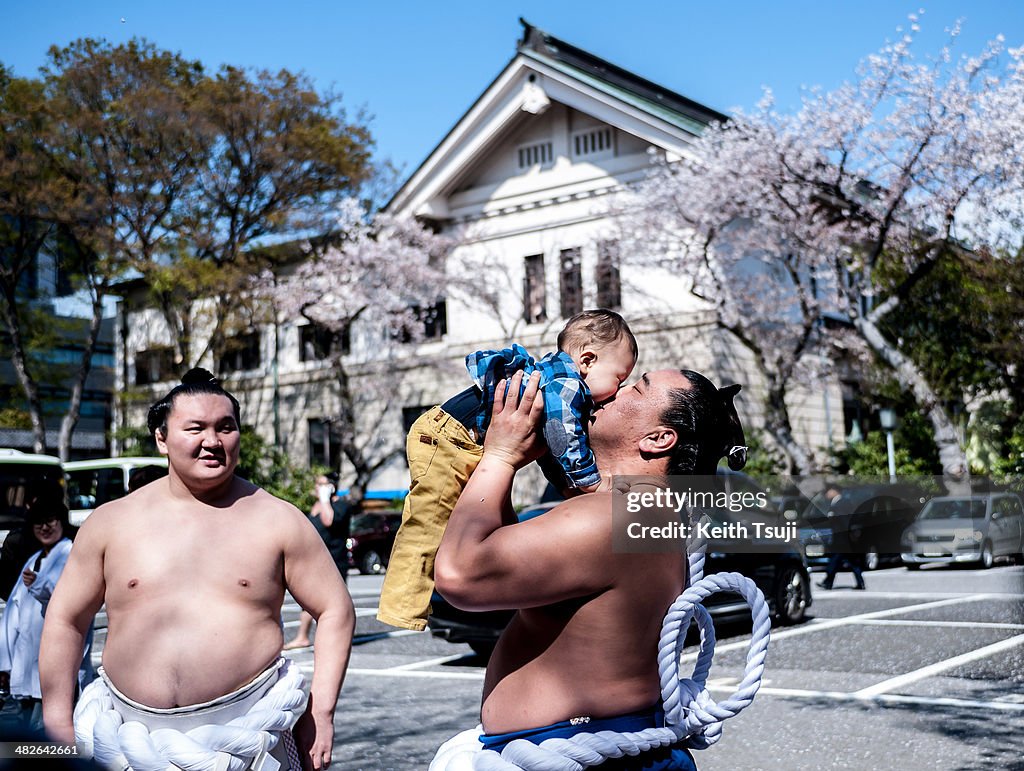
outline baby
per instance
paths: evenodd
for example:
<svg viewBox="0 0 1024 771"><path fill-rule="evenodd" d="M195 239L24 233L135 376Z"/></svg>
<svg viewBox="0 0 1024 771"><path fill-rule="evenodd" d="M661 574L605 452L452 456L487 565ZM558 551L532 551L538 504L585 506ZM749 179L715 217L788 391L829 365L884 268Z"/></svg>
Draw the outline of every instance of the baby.
<svg viewBox="0 0 1024 771"><path fill-rule="evenodd" d="M479 461L498 382L521 370L527 375L536 370L541 373L540 388L544 398L543 434L549 450L538 462L549 481L566 494L593 491L601 480L586 432L591 407L612 398L635 367L638 352L636 340L622 316L612 311L601 309L582 312L569 319L557 338L558 350L536 361L518 343L501 351L479 351L468 356L465 363L476 384L421 416L413 425L406 440L411 483L382 591L377 618L390 625L417 630L424 630L430 610L435 555L453 507Z"/></svg>

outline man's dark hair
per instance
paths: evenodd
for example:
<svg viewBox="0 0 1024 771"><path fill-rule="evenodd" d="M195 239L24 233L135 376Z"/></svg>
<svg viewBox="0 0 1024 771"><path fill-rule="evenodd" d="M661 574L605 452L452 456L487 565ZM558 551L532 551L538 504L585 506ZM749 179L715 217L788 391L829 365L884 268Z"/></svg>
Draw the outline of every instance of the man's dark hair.
<svg viewBox="0 0 1024 771"><path fill-rule="evenodd" d="M605 309L592 309L576 314L568 320L557 338L557 347L559 351L569 353L579 350L588 345L594 343L604 346L613 344L623 339L629 342L634 359L638 356L638 346L634 335L621 315L613 311Z"/></svg>
<svg viewBox="0 0 1024 771"><path fill-rule="evenodd" d="M171 389L164 397L151 406L148 412L147 421L148 428L151 434L159 430L165 438L167 433L167 420L173 406L174 400L181 395L215 394L227 397L232 404L236 425L241 426L239 403L235 397L224 389L213 374L202 368L194 368L185 373L180 384Z"/></svg>
<svg viewBox="0 0 1024 771"><path fill-rule="evenodd" d="M689 370L680 370L690 383L689 389L669 389L669 402L660 418L661 422L677 431L679 439L671 452L667 471L669 475L692 474L713 476L721 457L728 457L730 469L739 470L746 462L746 448L743 430L732 399L742 386L732 385L719 389L703 375Z"/></svg>

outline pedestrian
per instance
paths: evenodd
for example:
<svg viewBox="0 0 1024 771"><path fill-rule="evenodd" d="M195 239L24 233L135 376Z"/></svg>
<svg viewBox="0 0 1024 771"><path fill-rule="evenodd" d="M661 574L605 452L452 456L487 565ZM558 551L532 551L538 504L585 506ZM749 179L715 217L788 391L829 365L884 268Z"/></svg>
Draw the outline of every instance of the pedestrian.
<svg viewBox="0 0 1024 771"><path fill-rule="evenodd" d="M346 502L335 495L335 487L325 475L319 475L316 480L314 491L316 498L309 515L310 520L323 540L343 580L347 582L348 560L347 544L350 518L349 507ZM313 626L313 617L303 609L300 614L296 636L284 646L284 650L302 649L312 645L311 631Z"/></svg>
<svg viewBox="0 0 1024 771"><path fill-rule="evenodd" d="M42 492L33 500L28 511L27 524L32 530L32 541L41 547L27 558L17 582L9 594L0 625L0 691L3 695L5 718L14 714L23 736L37 734L43 730L42 699L39 669L40 643L48 604L70 554L74 529L69 525L68 511L59 488ZM78 656L78 687L83 688L93 678L90 660L91 626ZM4 735L12 736L12 726L4 725Z"/></svg>
<svg viewBox="0 0 1024 771"><path fill-rule="evenodd" d="M351 598L322 541L303 512L234 474L240 457L240 405L209 372L195 368L149 410L148 425L159 451L168 458L168 475L96 509L82 526L64 576L53 596L44 625L40 663L45 725L53 740L76 745L102 765L141 768L209 765L296 769L302 764L319 770L330 764L334 733L333 715L350 653L355 616ZM283 642L280 614L286 590L319 621L318 642L308 699L299 667L280 656ZM72 713L74 652L81 649L87 622L104 603L109 621L101 668Z"/></svg>
<svg viewBox="0 0 1024 771"><path fill-rule="evenodd" d="M851 515L845 522L840 518L839 505L843 497L838 488L831 486L825 490L824 498L828 505L827 515L832 525L832 542L824 580L818 583L819 588L832 591L837 572L846 567L853 573L855 583L854 590L866 590L863 574L866 564L865 555L854 550L860 531L856 528Z"/></svg>

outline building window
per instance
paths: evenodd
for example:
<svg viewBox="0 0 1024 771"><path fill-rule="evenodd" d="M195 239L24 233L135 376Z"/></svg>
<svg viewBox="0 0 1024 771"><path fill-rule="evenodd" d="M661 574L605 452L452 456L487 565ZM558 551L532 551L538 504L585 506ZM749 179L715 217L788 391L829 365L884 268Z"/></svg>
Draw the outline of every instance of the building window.
<svg viewBox="0 0 1024 771"><path fill-rule="evenodd" d="M546 141L520 147L517 149L518 159L518 165L520 169L527 169L533 166L550 164L553 159L553 149L552 142Z"/></svg>
<svg viewBox="0 0 1024 771"><path fill-rule="evenodd" d="M433 305L425 307L415 305L411 309L416 319L416 330L405 324L392 335L399 343L410 343L415 341L434 340L440 340L447 332L447 317L446 300L442 299Z"/></svg>
<svg viewBox="0 0 1024 771"><path fill-rule="evenodd" d="M614 135L610 126L573 133L572 138L573 157L582 157L614 154Z"/></svg>
<svg viewBox="0 0 1024 771"><path fill-rule="evenodd" d="M311 323L299 328L300 342L300 358L301 362L321 361L329 358L337 353L348 355L351 351L351 342L350 329L346 326L343 331L335 332L321 325L315 323Z"/></svg>
<svg viewBox="0 0 1024 771"><path fill-rule="evenodd" d="M615 241L603 241L598 244L598 255L595 280L596 286L596 303L599 308L616 309L621 306L621 286L619 244Z"/></svg>
<svg viewBox="0 0 1024 771"><path fill-rule="evenodd" d="M175 373L175 360L173 347L163 346L140 351L135 356L135 385L144 385L161 382L172 379Z"/></svg>
<svg viewBox="0 0 1024 771"><path fill-rule="evenodd" d="M257 369L261 365L260 335L258 331L254 331L238 335L228 341L224 352L221 356L219 362L219 372L223 374Z"/></svg>
<svg viewBox="0 0 1024 771"><path fill-rule="evenodd" d="M583 310L583 298L581 260L581 252L580 247L561 250L560 255L560 310L562 318L570 318Z"/></svg>
<svg viewBox="0 0 1024 771"><path fill-rule="evenodd" d="M544 277L544 254L537 254L525 257L524 288L524 318L527 323L533 323L546 320L546 291Z"/></svg>
<svg viewBox="0 0 1024 771"><path fill-rule="evenodd" d="M339 469L341 457L341 432L335 421L325 418L311 418L307 420L308 429L309 457L310 466L324 466L332 470Z"/></svg>

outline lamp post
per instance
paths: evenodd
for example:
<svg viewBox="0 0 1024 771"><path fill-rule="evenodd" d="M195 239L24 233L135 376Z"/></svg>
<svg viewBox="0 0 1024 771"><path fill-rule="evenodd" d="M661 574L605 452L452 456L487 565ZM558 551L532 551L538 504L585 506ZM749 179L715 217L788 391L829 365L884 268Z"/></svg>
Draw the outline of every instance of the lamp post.
<svg viewBox="0 0 1024 771"><path fill-rule="evenodd" d="M879 417L882 429L886 432L887 445L888 465L890 483L895 483L896 479L895 449L894 444L893 432L897 424L897 420L895 410L891 408L881 408L879 411Z"/></svg>

